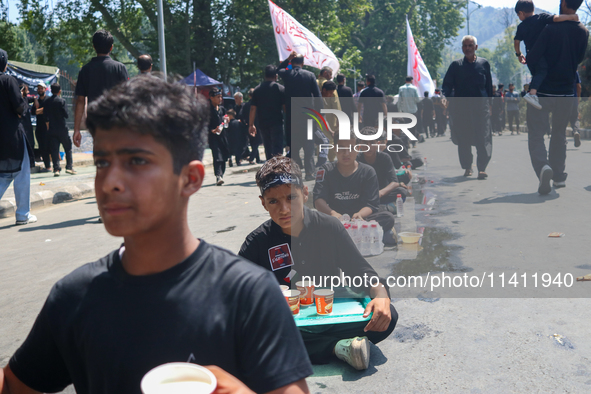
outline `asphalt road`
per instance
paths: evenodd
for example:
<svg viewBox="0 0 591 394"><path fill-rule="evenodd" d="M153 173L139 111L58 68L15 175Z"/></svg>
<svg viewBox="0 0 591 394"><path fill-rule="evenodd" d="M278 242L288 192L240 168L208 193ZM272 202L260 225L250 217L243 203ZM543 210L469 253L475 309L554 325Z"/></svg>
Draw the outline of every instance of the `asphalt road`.
<svg viewBox="0 0 591 394"><path fill-rule="evenodd" d="M420 229L425 233L420 246L404 245L369 260L382 276L398 277L440 275L493 276L495 286L448 288L392 288L393 302L401 317L392 336L372 349L371 365L367 371L357 372L339 361L316 368L308 383L313 393L452 392L488 393L527 392L589 392L591 388L591 327L587 313L590 309L591 282L575 282L569 287L555 283L546 288L542 284L542 273L580 276L591 272L588 241L590 215L587 208L591 190L591 178L587 170L591 149L591 142L586 141L576 150L570 141L567 162L567 187L544 197L537 196L537 179L529 163L526 135L494 138L493 158L487 170L489 178L484 181L462 177L455 147L447 137L429 140L413 153L429 159L427 169L416 171L428 181L414 187L414 198L407 202L405 217L397 223L398 230ZM99 223L95 199L87 198L37 211L38 223L20 227L13 227L14 218L0 219L0 365L4 365L26 336L52 285L60 278L80 265L97 259L117 247L122 241L108 235ZM246 235L269 217L259 203L253 173L227 174L225 187L213 187L214 177L209 173L204 188L190 200L189 225L196 236L237 252ZM514 272L520 280L515 287L508 283ZM562 238L547 238L550 232L565 233ZM505 273L505 287L501 287L499 275ZM538 273L538 287L533 287L533 276ZM524 273L528 281L525 286L521 277Z"/></svg>

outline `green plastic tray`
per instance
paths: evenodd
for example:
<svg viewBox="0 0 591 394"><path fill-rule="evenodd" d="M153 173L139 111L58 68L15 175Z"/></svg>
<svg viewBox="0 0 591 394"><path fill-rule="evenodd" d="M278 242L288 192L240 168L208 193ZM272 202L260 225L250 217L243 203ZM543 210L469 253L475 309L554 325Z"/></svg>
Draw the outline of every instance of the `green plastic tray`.
<svg viewBox="0 0 591 394"><path fill-rule="evenodd" d="M333 312L329 315L317 315L315 304L308 306L302 306L298 315L294 316L295 322L297 327L306 327L324 325L368 321L372 318L372 314L365 318L363 316L365 308L372 299L368 297L363 298L338 298L334 300L333 307Z"/></svg>

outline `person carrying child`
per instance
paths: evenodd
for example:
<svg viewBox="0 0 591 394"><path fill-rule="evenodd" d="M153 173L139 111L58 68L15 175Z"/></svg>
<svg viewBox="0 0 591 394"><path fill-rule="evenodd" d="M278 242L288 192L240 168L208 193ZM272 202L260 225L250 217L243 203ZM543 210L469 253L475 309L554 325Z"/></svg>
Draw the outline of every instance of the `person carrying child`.
<svg viewBox="0 0 591 394"><path fill-rule="evenodd" d="M542 82L547 75L548 71L548 64L543 58L538 61L535 67L526 61L526 56L535 44L540 34L546 25L556 22L574 21L579 22L578 14L568 14L554 15L547 13L534 14L535 7L532 0L518 0L515 6L515 11L521 22L517 28L514 40L515 53L521 63L527 65L532 75L532 79L529 88L529 92L524 95L525 101L537 109L541 109L537 92ZM523 40L526 50L526 54L521 53L520 45Z"/></svg>

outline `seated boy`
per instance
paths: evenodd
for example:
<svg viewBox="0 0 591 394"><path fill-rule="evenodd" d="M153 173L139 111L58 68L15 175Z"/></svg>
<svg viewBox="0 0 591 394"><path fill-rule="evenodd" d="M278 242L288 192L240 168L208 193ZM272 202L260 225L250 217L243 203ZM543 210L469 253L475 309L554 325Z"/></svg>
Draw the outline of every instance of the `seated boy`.
<svg viewBox="0 0 591 394"><path fill-rule="evenodd" d="M540 34L546 25L554 22L579 21L578 15L553 15L546 13L534 14L535 7L532 0L518 0L515 6L515 11L521 22L518 26L516 32L514 39L514 46L516 55L522 64L526 64L526 57L521 53L520 46L521 41L524 41L526 49L526 54L532 49ZM548 66L543 56L534 68L528 64L532 77L529 88L529 92L525 94L524 98L529 104L538 109L542 109L537 96L537 91L547 74Z"/></svg>
<svg viewBox="0 0 591 394"><path fill-rule="evenodd" d="M97 204L106 229L111 235L125 238L123 246L96 262L84 265L62 279L52 289L29 335L0 374L0 393L59 392L72 383L78 393L141 393L140 381L147 372L158 365L171 362L191 362L203 365L215 364L257 392L288 393L309 393L304 378L312 373L312 368L286 302L270 273L226 251L195 238L190 232L187 220L188 199L201 188L204 175L202 159L209 108L195 98L190 90L178 84L169 84L157 78L138 77L117 86L95 101L88 108L87 125L94 139L94 157L97 170L95 184Z"/></svg>
<svg viewBox="0 0 591 394"><path fill-rule="evenodd" d="M405 201L408 194L408 189L407 185L399 181L391 159L388 154L379 151L379 145L388 145L384 134L374 141L368 141L358 140L358 144L365 144L369 146L369 151L357 154L357 162L370 165L376 173L378 181L379 189L380 210L387 210L395 214L396 210L395 202L399 193ZM375 135L376 131L372 128L365 128L360 132L365 135Z"/></svg>
<svg viewBox="0 0 591 394"><path fill-rule="evenodd" d="M348 214L353 219L362 219L367 221L376 220L384 230L383 242L387 246L393 246L397 244L396 236L393 230L395 220L393 214L386 211L378 212L379 200L379 186L376 173L372 167L366 164L360 163L356 160L357 152L353 149L357 142L355 138L347 140L339 140L335 148L337 159L336 163L326 163L317 173L314 191L314 205L317 210L326 214L339 218L344 214Z"/></svg>
<svg viewBox="0 0 591 394"><path fill-rule="evenodd" d="M366 307L364 317L374 314L369 322L347 323L324 326L321 332L300 328L312 364L327 364L334 355L359 370L368 369L370 342L377 343L389 336L397 323L397 312L391 304L388 293L381 280L360 253L343 226L337 219L305 207L309 195L307 186L303 185L301 170L290 158L278 156L266 162L256 174L256 181L261 193L260 199L263 206L269 213L271 218L247 236L239 254L253 262L273 272L280 284L289 284L309 275L315 283L322 276L340 277L340 269L344 276L376 278L371 287L359 289L368 293L373 300ZM276 250L285 251L281 262L274 258Z"/></svg>

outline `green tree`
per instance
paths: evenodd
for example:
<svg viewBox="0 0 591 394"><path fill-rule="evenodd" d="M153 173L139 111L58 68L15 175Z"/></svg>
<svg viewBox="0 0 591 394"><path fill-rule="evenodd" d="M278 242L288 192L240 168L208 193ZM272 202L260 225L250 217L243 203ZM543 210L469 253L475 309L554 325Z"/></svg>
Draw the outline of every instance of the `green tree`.
<svg viewBox="0 0 591 394"><path fill-rule="evenodd" d="M507 87L509 83L513 83L517 86L521 86L520 73L522 71L522 66L515 55L514 44L514 38L515 26L511 26L506 28L502 39L498 43L492 55L492 60L499 83L504 83Z"/></svg>

